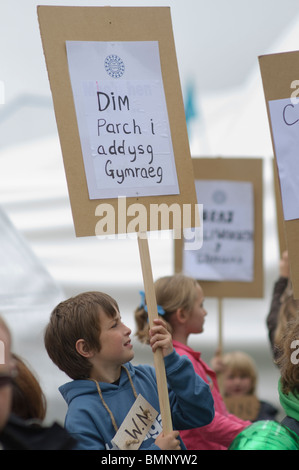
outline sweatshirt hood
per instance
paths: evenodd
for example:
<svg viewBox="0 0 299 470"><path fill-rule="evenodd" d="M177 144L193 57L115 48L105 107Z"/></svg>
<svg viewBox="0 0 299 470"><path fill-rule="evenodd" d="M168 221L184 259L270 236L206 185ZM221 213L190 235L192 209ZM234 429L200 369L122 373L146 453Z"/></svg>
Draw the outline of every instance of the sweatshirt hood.
<svg viewBox="0 0 299 470"><path fill-rule="evenodd" d="M75 398L82 395L89 395L98 394L97 388L93 380L85 379L79 379L70 381L59 387L59 391L68 405ZM127 383L131 387L126 371L122 368L119 385L112 384L104 382L99 382L100 387L102 392L109 393L109 392L114 393L121 386L126 386ZM124 364L132 378L135 374L135 370L130 363Z"/></svg>
<svg viewBox="0 0 299 470"><path fill-rule="evenodd" d="M287 415L288 416L295 419L299 421L299 396L295 396L294 394L290 392L286 394L282 392L281 380L279 380L278 387L279 396L280 402L283 408Z"/></svg>

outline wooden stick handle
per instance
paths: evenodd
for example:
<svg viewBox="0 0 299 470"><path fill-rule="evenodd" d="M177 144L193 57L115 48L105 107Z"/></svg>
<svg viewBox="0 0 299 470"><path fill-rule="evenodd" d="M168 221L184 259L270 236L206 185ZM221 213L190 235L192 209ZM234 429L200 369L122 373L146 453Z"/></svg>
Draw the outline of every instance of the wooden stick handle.
<svg viewBox="0 0 299 470"><path fill-rule="evenodd" d="M217 348L219 357L220 356L221 358L223 354L223 307L222 298L218 298L218 348ZM223 391L223 374L218 372L217 377L218 384L221 394Z"/></svg>
<svg viewBox="0 0 299 470"><path fill-rule="evenodd" d="M143 233L138 233L138 241L141 264L143 276L145 293L146 297L148 312L149 324L151 328L153 325L153 319L158 318L157 305L152 272L149 249L147 235L144 231ZM161 349L158 348L154 354L154 363L157 380L157 384L160 407L163 431L166 434L172 431L172 423L167 384L165 367L163 355Z"/></svg>

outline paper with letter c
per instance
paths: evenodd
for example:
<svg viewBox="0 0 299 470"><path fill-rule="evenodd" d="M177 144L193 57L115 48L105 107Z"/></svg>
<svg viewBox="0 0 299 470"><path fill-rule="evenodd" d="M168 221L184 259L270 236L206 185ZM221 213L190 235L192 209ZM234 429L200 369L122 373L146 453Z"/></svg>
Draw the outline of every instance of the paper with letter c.
<svg viewBox="0 0 299 470"><path fill-rule="evenodd" d="M299 105L296 99L288 98L286 99L271 100L268 102L269 106L271 124L280 183L283 211L285 220L299 219Z"/></svg>
<svg viewBox="0 0 299 470"><path fill-rule="evenodd" d="M179 190L160 62L158 41L124 41L120 42L90 41L66 41L67 57L87 182L90 199L116 198L120 196L135 197L179 194Z"/></svg>

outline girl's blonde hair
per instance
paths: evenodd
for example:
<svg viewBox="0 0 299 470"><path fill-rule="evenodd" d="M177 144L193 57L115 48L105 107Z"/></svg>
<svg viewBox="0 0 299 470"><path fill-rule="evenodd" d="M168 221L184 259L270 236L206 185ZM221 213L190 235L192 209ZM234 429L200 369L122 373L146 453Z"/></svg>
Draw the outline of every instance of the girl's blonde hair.
<svg viewBox="0 0 299 470"><path fill-rule="evenodd" d="M249 355L244 352L240 351L232 351L234 352L227 353L223 355L222 360L224 367L224 373L229 369L233 374L248 376L251 378L252 386L248 394L254 394L256 386L257 378L257 373L255 364L253 360Z"/></svg>
<svg viewBox="0 0 299 470"><path fill-rule="evenodd" d="M162 316L170 332L172 331L171 324L171 315L180 308L191 311L198 294L197 290L198 282L193 278L180 274L174 274L176 275L166 276L159 279L154 283L157 305L163 309L165 313ZM147 312L143 303L143 301L135 311L135 320L137 328L136 335L141 342L146 343L150 342L148 332L149 328Z"/></svg>

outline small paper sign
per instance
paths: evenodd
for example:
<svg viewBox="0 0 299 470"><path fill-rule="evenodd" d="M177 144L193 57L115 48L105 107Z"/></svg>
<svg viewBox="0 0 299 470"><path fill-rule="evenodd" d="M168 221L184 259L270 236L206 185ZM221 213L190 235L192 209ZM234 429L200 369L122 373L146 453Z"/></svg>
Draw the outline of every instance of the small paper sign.
<svg viewBox="0 0 299 470"><path fill-rule="evenodd" d="M112 441L120 450L138 450L146 435L159 413L139 394L137 398Z"/></svg>
<svg viewBox="0 0 299 470"><path fill-rule="evenodd" d="M253 421L257 418L260 408L260 403L255 395L247 395L245 396L240 396L226 397L224 400L226 406L229 412L240 418L240 419Z"/></svg>
<svg viewBox="0 0 299 470"><path fill-rule="evenodd" d="M233 281L252 282L254 274L254 201L253 186L251 182L241 181L209 180L196 180L195 184L198 197L198 202L203 204L203 246L198 250L184 251L183 267L185 273L198 279L210 281Z"/></svg>

